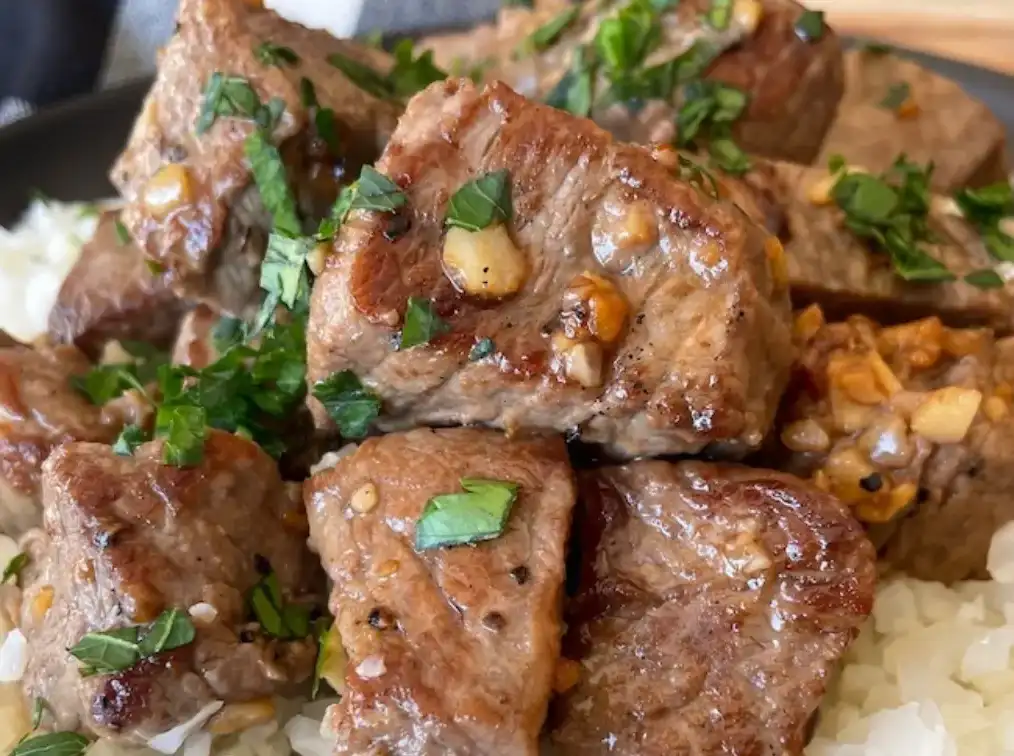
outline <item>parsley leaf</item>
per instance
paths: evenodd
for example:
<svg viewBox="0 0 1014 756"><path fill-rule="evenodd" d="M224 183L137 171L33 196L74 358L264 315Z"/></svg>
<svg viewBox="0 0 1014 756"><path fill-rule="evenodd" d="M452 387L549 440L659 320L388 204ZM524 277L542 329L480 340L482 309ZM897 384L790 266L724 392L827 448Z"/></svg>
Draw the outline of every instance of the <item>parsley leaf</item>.
<svg viewBox="0 0 1014 756"><path fill-rule="evenodd" d="M360 438L365 436L374 420L379 416L381 408L381 399L373 392L364 386L356 375L350 370L345 370L333 374L313 387L313 396L321 402L330 417L336 424L342 436L346 438Z"/></svg>
<svg viewBox="0 0 1014 756"><path fill-rule="evenodd" d="M893 111L899 109L909 98L911 94L911 87L906 81L892 84L884 98L879 103L879 107Z"/></svg>
<svg viewBox="0 0 1014 756"><path fill-rule="evenodd" d="M258 61L267 66L275 66L281 68L286 65L293 66L297 65L300 61L299 57L291 48L276 44L266 40L254 48L254 54Z"/></svg>
<svg viewBox="0 0 1014 756"><path fill-rule="evenodd" d="M399 346L399 350L403 350L427 343L440 334L450 330L450 326L435 313L432 302L427 299L411 296L408 300Z"/></svg>
<svg viewBox="0 0 1014 756"><path fill-rule="evenodd" d="M254 118L261 106L259 96L245 78L233 76L226 76L219 72L214 72L209 79L204 92L204 98L195 129L198 135L204 134L213 124L219 116L243 116Z"/></svg>
<svg viewBox="0 0 1014 756"><path fill-rule="evenodd" d="M33 703L32 724L32 732L36 731L42 723L45 712L48 710L52 713L52 709L46 699L36 696Z"/></svg>
<svg viewBox="0 0 1014 756"><path fill-rule="evenodd" d="M90 741L82 735L72 732L54 732L36 735L25 739L18 743L10 752L9 756L81 756L90 745Z"/></svg>
<svg viewBox="0 0 1014 756"><path fill-rule="evenodd" d="M131 363L99 365L85 374L72 376L70 380L71 386L90 400L93 405L101 406L121 395L128 390L135 389L144 394L145 389L139 378L138 367Z"/></svg>
<svg viewBox="0 0 1014 756"><path fill-rule="evenodd" d="M129 231L126 227L120 220L116 220L114 224L115 233L120 246L124 246L130 244L131 238Z"/></svg>
<svg viewBox="0 0 1014 756"><path fill-rule="evenodd" d="M149 440L148 433L145 429L137 425L128 425L121 432L114 443L112 448L114 453L120 456L132 456L138 447Z"/></svg>
<svg viewBox="0 0 1014 756"><path fill-rule="evenodd" d="M292 237L279 233L272 233L269 237L265 256L261 266L260 285L264 290L277 291L280 302L290 309L293 308L300 293L309 287L309 273L306 264L306 259L315 240L304 237Z"/></svg>
<svg viewBox="0 0 1014 756"><path fill-rule="evenodd" d="M969 273L964 276L964 281L969 284L981 289L1002 288L1005 284L1004 279L994 270L990 268L986 268Z"/></svg>
<svg viewBox="0 0 1014 756"><path fill-rule="evenodd" d="M240 343L243 338L243 320L228 316L222 316L212 329L211 334L212 343L217 353L222 354L232 347Z"/></svg>
<svg viewBox="0 0 1014 756"><path fill-rule="evenodd" d="M709 10L706 16L708 22L715 30L724 30L728 28L732 18L732 0L712 0Z"/></svg>
<svg viewBox="0 0 1014 756"><path fill-rule="evenodd" d="M738 89L720 82L699 80L690 83L684 89L684 100L677 117L678 145L683 146L691 146L699 136L717 131L721 133L743 114L748 103L748 94Z"/></svg>
<svg viewBox="0 0 1014 756"><path fill-rule="evenodd" d="M86 633L68 652L83 664L82 672L84 676L92 674L110 674L128 669L145 658L190 644L195 639L195 629L187 616L175 607L161 613L151 625L123 627L101 632Z"/></svg>
<svg viewBox="0 0 1014 756"><path fill-rule="evenodd" d="M13 583L16 585L21 572L28 563L30 559L27 553L21 552L10 559L6 565L0 578L0 585L5 584L13 578Z"/></svg>
<svg viewBox="0 0 1014 756"><path fill-rule="evenodd" d="M393 212L407 203L407 197L391 179L380 173L371 166L367 165L362 168L355 192L348 205L349 209L373 210L380 212Z"/></svg>
<svg viewBox="0 0 1014 756"><path fill-rule="evenodd" d="M341 152L341 144L338 134L337 120L334 111L330 108L321 108L317 107L313 114L315 128L317 133L326 144L331 155L336 156L340 156Z"/></svg>
<svg viewBox="0 0 1014 756"><path fill-rule="evenodd" d="M595 79L598 62L593 49L585 44L574 49L571 67L547 95L545 100L548 105L582 117L588 117L591 113L594 97Z"/></svg>
<svg viewBox="0 0 1014 756"><path fill-rule="evenodd" d="M371 67L339 53L332 53L328 58L328 62L340 71L354 84L364 91L373 96L382 99L388 99L394 95L393 88L387 78Z"/></svg>
<svg viewBox="0 0 1014 756"><path fill-rule="evenodd" d="M306 109L317 107L319 103L317 97L315 87L312 81L306 77L302 77L300 81L300 97L301 103Z"/></svg>
<svg viewBox="0 0 1014 756"><path fill-rule="evenodd" d="M251 590L249 602L252 613L266 634L279 639L297 639L306 637L310 633L309 611L307 607L286 602L282 593L277 575L267 563L266 572L258 583Z"/></svg>
<svg viewBox="0 0 1014 756"><path fill-rule="evenodd" d="M496 350L495 343L491 338L485 337L476 342L470 351L469 356L469 361L476 362L494 354Z"/></svg>
<svg viewBox="0 0 1014 756"><path fill-rule="evenodd" d="M555 43L566 30L570 26L576 21L580 13L580 6L576 5L565 10L534 31L520 43L515 52L515 56L519 58L537 52L544 51Z"/></svg>
<svg viewBox="0 0 1014 756"><path fill-rule="evenodd" d="M823 36L825 29L825 23L824 19L825 15L823 11L803 10L796 22L794 26L794 30L797 37L805 42L815 42L820 40Z"/></svg>
<svg viewBox="0 0 1014 756"><path fill-rule="evenodd" d="M205 407L200 405L170 402L159 407L156 416L155 437L165 439L162 459L165 464L180 467L195 466L203 460L204 445L207 435L207 413Z"/></svg>
<svg viewBox="0 0 1014 756"><path fill-rule="evenodd" d="M1006 261L1014 261L1014 237L1003 230L1002 222L1007 218L1014 217L1014 191L1006 180L992 185L976 189L962 189L954 197L967 221L978 231L986 247L995 258Z"/></svg>
<svg viewBox="0 0 1014 756"><path fill-rule="evenodd" d="M437 67L433 60L433 51L426 51L420 54L418 58L414 57L414 47L411 39L403 39L398 42L394 48L395 64L388 76L389 88L395 96L403 98L409 97L424 89L432 83L446 79L448 73Z"/></svg>
<svg viewBox="0 0 1014 756"><path fill-rule="evenodd" d="M319 693L321 681L326 682L336 693L341 693L344 685L345 668L348 660L342 642L341 636L336 622L328 625L322 623L318 629L318 654L311 694L311 699L315 699Z"/></svg>
<svg viewBox="0 0 1014 756"><path fill-rule="evenodd" d="M244 149L264 206L272 215L275 228L292 237L299 236L301 229L301 224L297 215L295 199L288 185L285 166L278 150L269 140L266 134L259 129L252 132L247 138L244 144Z"/></svg>
<svg viewBox="0 0 1014 756"><path fill-rule="evenodd" d="M731 175L743 175L751 169L752 163L748 156L731 138L719 138L710 140L708 147L711 162L720 169Z"/></svg>
<svg viewBox="0 0 1014 756"><path fill-rule="evenodd" d="M447 546L459 545L494 539L503 533L520 485L511 482L473 478L462 478L460 484L464 492L437 496L429 500L416 524L415 547L419 551Z"/></svg>
<svg viewBox="0 0 1014 756"><path fill-rule="evenodd" d="M493 224L510 220L513 213L511 194L510 174L506 168L480 176L465 183L451 198L445 224L452 227L457 227L474 232L484 229Z"/></svg>

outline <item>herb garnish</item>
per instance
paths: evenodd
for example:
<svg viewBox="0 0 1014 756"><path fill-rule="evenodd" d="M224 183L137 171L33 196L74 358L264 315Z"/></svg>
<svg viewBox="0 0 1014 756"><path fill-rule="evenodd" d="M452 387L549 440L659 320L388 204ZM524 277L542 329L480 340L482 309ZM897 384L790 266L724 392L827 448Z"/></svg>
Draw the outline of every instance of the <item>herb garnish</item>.
<svg viewBox="0 0 1014 756"><path fill-rule="evenodd" d="M1014 236L1004 232L1001 225L1004 220L1014 216L1014 192L1006 180L978 189L963 189L956 194L955 198L965 218L979 233L989 252L998 259L1006 261L1014 261Z"/></svg>
<svg viewBox="0 0 1014 756"><path fill-rule="evenodd" d="M677 135L678 145L684 147L696 146L698 138L707 137L709 144L709 152L715 165L728 173L738 175L750 170L751 161L731 138L731 126L744 112L748 103L748 95L737 88L718 82L698 80L690 83L684 88L684 101L677 118Z"/></svg>
<svg viewBox="0 0 1014 756"><path fill-rule="evenodd" d="M538 28L523 40L515 50L515 57L521 57L546 50L556 42L568 27L576 21L580 13L580 6L576 5L563 11Z"/></svg>
<svg viewBox="0 0 1014 756"><path fill-rule="evenodd" d="M874 248L887 254L899 276L908 281L933 282L954 280L954 274L920 247L921 243L933 241L928 225L930 197L929 187L933 164L923 167L910 162L902 154L889 170L879 176L863 173L844 173L841 159L833 160L832 168L841 174L831 192L832 198L845 215L844 225L857 236L872 241Z"/></svg>
<svg viewBox="0 0 1014 756"><path fill-rule="evenodd" d="M972 272L964 276L964 281L969 284L977 287L983 289L1002 288L1005 284L1004 279L994 270L990 268L986 268Z"/></svg>
<svg viewBox="0 0 1014 756"><path fill-rule="evenodd" d="M503 533L520 485L511 482L473 478L462 478L460 484L464 492L437 496L428 501L416 525L415 546L417 550L423 550L465 544L494 539Z"/></svg>
<svg viewBox="0 0 1014 756"><path fill-rule="evenodd" d="M455 192L450 201L445 223L448 227L456 227L474 232L484 229L493 224L511 220L512 211L510 175L508 169L503 169L484 174L467 182Z"/></svg>
<svg viewBox="0 0 1014 756"><path fill-rule="evenodd" d="M33 731L37 730L42 723L44 715L47 710L52 711L51 707L45 698L36 696L33 703L32 721L31 725Z"/></svg>
<svg viewBox="0 0 1014 756"><path fill-rule="evenodd" d="M211 331L211 338L213 347L218 354L222 354L232 347L242 342L243 338L243 320L228 316L221 316Z"/></svg>
<svg viewBox="0 0 1014 756"><path fill-rule="evenodd" d="M297 639L306 637L310 631L309 609L305 606L286 602L282 593L277 574L267 565L266 572L250 592L249 602L252 613L265 632L270 636L281 639Z"/></svg>
<svg viewBox="0 0 1014 756"><path fill-rule="evenodd" d="M316 699L319 692L321 682L325 682L337 693L343 693L344 674L347 658L336 621L329 623L320 622L317 629L318 643L318 654L311 693L311 699Z"/></svg>
<svg viewBox="0 0 1014 756"><path fill-rule="evenodd" d="M82 663L81 675L109 674L129 669L143 659L187 645L194 640L195 630L188 617L175 608L164 611L151 625L126 627L86 634L68 652Z"/></svg>
<svg viewBox="0 0 1014 756"><path fill-rule="evenodd" d="M155 423L155 436L164 440L162 460L165 464L180 467L193 466L199 464L203 458L203 449L207 434L207 415L204 407L186 404L165 403L158 408Z"/></svg>
<svg viewBox="0 0 1014 756"><path fill-rule="evenodd" d="M385 77L371 67L339 53L333 53L328 58L328 62L343 73L351 82L367 93L381 99L387 99L392 96L393 90Z"/></svg>
<svg viewBox="0 0 1014 756"><path fill-rule="evenodd" d="M719 199L719 187L714 175L706 168L681 154L677 154L678 163L676 171L677 177L704 192L715 199Z"/></svg>
<svg viewBox="0 0 1014 756"><path fill-rule="evenodd" d="M307 254L311 251L314 239L305 237L292 237L273 232L269 237L265 256L261 267L260 284L265 290L277 292L281 303L292 310L301 292L309 289L309 273L306 263Z"/></svg>
<svg viewBox="0 0 1014 756"><path fill-rule="evenodd" d="M708 151L713 165L731 175L743 175L752 168L752 162L744 151L730 138L713 138L708 145Z"/></svg>
<svg viewBox="0 0 1014 756"><path fill-rule="evenodd" d="M258 128L248 136L244 144L244 149L264 206L272 215L275 229L291 236L299 235L301 226L296 209L295 199L287 183L286 170L278 150L269 140L266 134Z"/></svg>
<svg viewBox="0 0 1014 756"><path fill-rule="evenodd" d="M594 49L587 45L579 45L573 52L571 65L568 71L547 95L545 101L549 105L581 117L588 117L591 112L594 98L595 80L598 62Z"/></svg>
<svg viewBox="0 0 1014 756"><path fill-rule="evenodd" d="M132 456L138 447L150 439L147 431L140 426L131 424L125 427L121 432L114 443L112 448L114 453L120 456Z"/></svg>
<svg viewBox="0 0 1014 756"><path fill-rule="evenodd" d="M708 23L715 29L721 31L728 28L732 17L732 0L712 0L709 10L706 16Z"/></svg>
<svg viewBox="0 0 1014 756"><path fill-rule="evenodd" d="M131 237L129 232L125 225L119 220L114 221L114 228L117 239L120 246L128 245L131 241Z"/></svg>
<svg viewBox="0 0 1014 756"><path fill-rule="evenodd" d="M909 98L911 94L911 88L908 82L899 82L891 85L885 97L879 103L879 107L894 111L898 110Z"/></svg>
<svg viewBox="0 0 1014 756"><path fill-rule="evenodd" d="M407 203L407 197L394 182L371 166L367 165L362 169L354 195L348 205L349 209L370 210L381 212L393 212Z"/></svg>
<svg viewBox="0 0 1014 756"><path fill-rule="evenodd" d="M20 552L13 557L7 563L0 578L0 586L11 580L16 584L22 571L28 563L30 558L26 552Z"/></svg>
<svg viewBox="0 0 1014 756"><path fill-rule="evenodd" d="M369 66L339 53L334 53L328 57L328 62L343 73L354 84L372 96L382 99L393 99L406 98L423 89L431 83L445 79L448 74L434 64L432 51L425 51L415 58L413 42L407 39L399 42L394 48L395 64L390 73L385 76Z"/></svg>
<svg viewBox="0 0 1014 756"><path fill-rule="evenodd" d="M807 10L803 10L796 22L794 28L797 37L805 42L815 42L820 40L823 36L825 29L825 15L823 11Z"/></svg>
<svg viewBox="0 0 1014 756"><path fill-rule="evenodd" d="M496 350L494 341L490 337L485 337L476 342L470 351L469 356L469 361L476 362L494 354Z"/></svg>
<svg viewBox="0 0 1014 756"><path fill-rule="evenodd" d="M437 336L450 330L450 326L435 313L433 304L430 300L419 297L411 296L408 300L398 350L404 350L420 345L428 343Z"/></svg>
<svg viewBox="0 0 1014 756"><path fill-rule="evenodd" d="M214 72L209 79L205 89L201 110L196 123L196 133L201 136L210 128L219 116L243 116L253 118L261 105L259 97L245 78L233 76L228 77L219 72Z"/></svg>
<svg viewBox="0 0 1014 756"><path fill-rule="evenodd" d="M254 48L254 54L258 61L267 66L273 66L281 68L286 65L293 66L297 65L301 60L294 50L288 47L276 44L267 40Z"/></svg>
<svg viewBox="0 0 1014 756"><path fill-rule="evenodd" d="M154 371L158 368L147 363L119 363L113 364L99 365L83 375L73 375L70 379L71 386L86 397L93 404L99 406L103 405L127 391L133 389L145 394L144 383L154 378Z"/></svg>
<svg viewBox="0 0 1014 756"><path fill-rule="evenodd" d="M380 415L381 400L374 392L364 386L358 377L351 370L344 370L333 374L326 379L315 384L312 392L314 397L320 401L331 418L336 424L342 436L346 438L360 438L365 436L374 420Z"/></svg>
<svg viewBox="0 0 1014 756"><path fill-rule="evenodd" d="M54 732L37 735L24 739L11 750L9 756L79 756L84 753L90 744L89 740L80 734L69 732Z"/></svg>

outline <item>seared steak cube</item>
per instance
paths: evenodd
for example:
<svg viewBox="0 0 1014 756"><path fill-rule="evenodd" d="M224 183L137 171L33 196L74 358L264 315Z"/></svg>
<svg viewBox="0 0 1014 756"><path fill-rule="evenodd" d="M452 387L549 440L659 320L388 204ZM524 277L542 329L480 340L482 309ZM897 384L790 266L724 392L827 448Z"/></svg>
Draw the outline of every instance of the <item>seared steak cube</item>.
<svg viewBox="0 0 1014 756"><path fill-rule="evenodd" d="M112 442L123 425L123 417L111 406L104 409L94 405L72 387L71 380L88 372L91 366L86 357L73 346L33 349L22 346L0 347L0 455L0 532L15 537L42 521L39 500L42 465L52 450L62 444L74 441Z"/></svg>
<svg viewBox="0 0 1014 756"><path fill-rule="evenodd" d="M338 733L337 754L385 753L394 756L474 754L535 756L560 645L565 546L576 492L562 440L508 440L495 432L475 429L416 430L369 440L307 483L305 493L313 544L334 584L330 603L348 660L342 700L328 725ZM485 479L518 486L502 535L475 544L425 548L421 519L435 497L459 493L467 479Z"/></svg>
<svg viewBox="0 0 1014 756"><path fill-rule="evenodd" d="M698 451L711 444L727 453L739 453L758 444L766 431L786 377L791 355L780 245L731 202L715 199L706 186L679 180L642 148L617 144L593 123L524 99L500 83L480 90L465 80L435 84L412 100L378 167L404 203L397 213L353 210L313 291L308 338L308 376L313 383L350 370L385 403L378 427L387 430L423 424L485 424L508 429L539 428L574 432L620 456ZM489 182L507 176L508 218L474 232L445 226L453 196L472 181ZM320 405L314 409L322 427L330 422Z"/></svg>
<svg viewBox="0 0 1014 756"><path fill-rule="evenodd" d="M636 67L631 78L656 76L668 62L680 60L671 91L653 91L650 97L611 97L610 82L599 65L590 116L621 140L641 143L674 141L677 112L684 99L680 85L702 73L706 80L732 85L748 95L746 109L731 130L742 149L761 155L807 163L815 158L838 109L844 86L841 42L832 30L822 25L819 36L810 40L796 28L805 9L791 0L760 0L755 13L732 13L724 30L708 20L712 0L683 0L658 11L660 41ZM553 0L536 4L535 10L505 6L496 25L461 35L437 37L424 42L446 69L463 73L475 69L488 81L501 80L532 99L553 101L574 69L579 47L589 43L602 23L634 3L610 4L584 3L578 14L569 3ZM553 41L529 50L531 35L571 14L576 14Z"/></svg>
<svg viewBox="0 0 1014 756"><path fill-rule="evenodd" d="M936 317L884 329L861 316L826 325L814 307L799 315L799 333L805 345L793 386L786 398L779 433L784 467L809 477L851 506L858 517L869 524L874 541L880 546L885 566L924 580L952 581L986 577L986 558L992 534L1014 516L1010 492L1014 481L1014 419L1009 410L1014 391L1014 340L994 341L990 331L945 328Z"/></svg>
<svg viewBox="0 0 1014 756"><path fill-rule="evenodd" d="M147 256L128 238L124 238L118 212L105 212L100 219L93 238L83 246L80 257L65 280L49 318L49 337L53 343L73 343L93 357L99 356L104 344L111 340L138 340L165 347L171 340L186 306L171 290L171 274L151 269Z"/></svg>
<svg viewBox="0 0 1014 756"><path fill-rule="evenodd" d="M110 446L86 443L64 445L45 462L43 480L45 528L27 539L32 563L26 575L21 627L29 642L29 664L22 684L27 698L41 697L48 701L60 729L77 729L139 742L175 727L215 702L233 703L259 701L312 674L316 642L296 636L280 641L278 629L249 623L247 600L252 589L270 576L284 606L301 601L320 588L318 570L306 548L306 523L297 488L282 482L273 460L253 443L234 435L212 430L200 465L184 469L162 464L163 441L146 443L132 456L118 456ZM152 621L173 608L192 622L196 632L193 641L114 670L90 669L69 653L90 638Z"/></svg>
<svg viewBox="0 0 1014 756"><path fill-rule="evenodd" d="M244 0L184 0L179 7L178 31L163 50L156 80L137 120L126 149L112 170L112 180L128 203L123 218L133 237L150 256L174 273L174 286L188 296L213 298L227 311L238 314L257 291L259 269L272 219L252 181L250 164L244 153L244 143L255 128L253 105L267 105L276 98L284 104L284 112L269 131L290 174L298 179L295 194L305 220L319 220L333 202L347 171L358 173L358 165L375 157L394 125L398 107L366 93L327 62L336 53L382 69L390 66L384 53L293 24ZM318 125L323 108L332 112L334 134ZM316 109L308 95L309 86L315 91ZM217 90L211 83L216 74L221 77Z"/></svg>
<svg viewBox="0 0 1014 756"><path fill-rule="evenodd" d="M874 589L874 552L858 524L834 498L784 473L687 461L677 464L649 461L582 474L580 484L585 522L579 528L582 569L577 595L568 612L564 655L581 663L560 681L571 686L554 704L549 737L561 756L595 754L717 756L721 754L802 754L808 721L818 707L828 678L871 609Z"/></svg>

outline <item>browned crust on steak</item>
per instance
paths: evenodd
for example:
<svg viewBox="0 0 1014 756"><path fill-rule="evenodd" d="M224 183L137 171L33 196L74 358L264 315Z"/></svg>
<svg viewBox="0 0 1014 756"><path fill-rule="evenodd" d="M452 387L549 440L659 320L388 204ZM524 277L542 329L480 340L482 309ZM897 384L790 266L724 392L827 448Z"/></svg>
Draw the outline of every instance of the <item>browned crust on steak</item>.
<svg viewBox="0 0 1014 756"><path fill-rule="evenodd" d="M745 754L802 754L809 719L819 705L827 679L873 606L875 553L858 525L834 498L790 476L777 472L694 462L674 464L652 461L585 473L579 477L584 517L579 532L582 561L580 588L568 612L564 654L581 662L579 682L555 702L549 735L559 754L635 754L642 756Z"/></svg>

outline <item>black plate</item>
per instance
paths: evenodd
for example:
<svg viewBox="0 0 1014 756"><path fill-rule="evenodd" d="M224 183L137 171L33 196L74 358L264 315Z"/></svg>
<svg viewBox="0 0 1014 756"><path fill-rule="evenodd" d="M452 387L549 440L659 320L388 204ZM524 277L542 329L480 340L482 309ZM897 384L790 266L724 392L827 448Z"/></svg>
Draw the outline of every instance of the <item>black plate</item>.
<svg viewBox="0 0 1014 756"><path fill-rule="evenodd" d="M35 189L60 200L89 200L112 196L114 192L106 176L109 167L124 143L150 81L141 81L64 104L0 129L0 225L8 225L17 219ZM986 102L1007 126L1010 141L1014 145L1014 78L929 56L911 55L918 61L960 83L970 93Z"/></svg>

